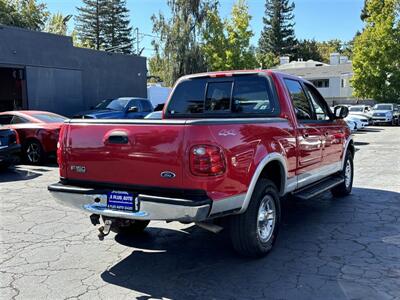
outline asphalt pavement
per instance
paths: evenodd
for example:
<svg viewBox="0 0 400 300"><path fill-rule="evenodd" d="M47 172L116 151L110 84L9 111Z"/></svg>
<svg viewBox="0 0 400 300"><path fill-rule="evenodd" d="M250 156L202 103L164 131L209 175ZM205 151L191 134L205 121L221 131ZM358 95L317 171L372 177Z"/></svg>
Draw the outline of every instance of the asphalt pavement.
<svg viewBox="0 0 400 300"><path fill-rule="evenodd" d="M55 165L37 166L22 166L0 173L0 299L154 299L392 299L400 299L400 127L371 127L355 135L356 146L354 191L351 196L336 200L328 192L310 201L287 200L283 204L283 226L273 251L264 259L252 260L238 257L232 249L226 234L214 234L189 224L153 222L144 234L136 237L111 234L102 241L98 241L96 228L91 225L87 214L58 205L48 194L47 185L58 181L58 171Z"/></svg>

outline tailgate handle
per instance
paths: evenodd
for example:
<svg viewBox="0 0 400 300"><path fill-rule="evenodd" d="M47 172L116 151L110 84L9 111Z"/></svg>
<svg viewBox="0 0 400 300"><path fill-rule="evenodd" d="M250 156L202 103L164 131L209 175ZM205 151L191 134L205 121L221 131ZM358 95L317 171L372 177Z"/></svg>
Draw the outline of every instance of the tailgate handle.
<svg viewBox="0 0 400 300"><path fill-rule="evenodd" d="M112 144L128 144L129 142L129 140L127 134L123 132L115 132L110 134L107 140L107 143Z"/></svg>

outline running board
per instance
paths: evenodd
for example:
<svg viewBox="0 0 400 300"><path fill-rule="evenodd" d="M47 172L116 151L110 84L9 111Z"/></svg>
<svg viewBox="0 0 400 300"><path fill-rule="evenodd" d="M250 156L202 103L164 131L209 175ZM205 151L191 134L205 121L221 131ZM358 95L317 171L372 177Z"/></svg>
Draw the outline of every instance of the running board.
<svg viewBox="0 0 400 300"><path fill-rule="evenodd" d="M297 198L303 200L307 200L312 198L344 182L344 178L341 176L335 175L337 176L332 176L322 180L300 189L294 192L293 195Z"/></svg>

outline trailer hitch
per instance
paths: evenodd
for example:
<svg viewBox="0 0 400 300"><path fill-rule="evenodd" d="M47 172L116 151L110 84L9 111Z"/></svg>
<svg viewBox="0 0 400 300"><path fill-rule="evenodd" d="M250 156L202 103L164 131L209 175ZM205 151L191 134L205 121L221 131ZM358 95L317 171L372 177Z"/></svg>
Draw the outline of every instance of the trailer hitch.
<svg viewBox="0 0 400 300"><path fill-rule="evenodd" d="M112 224L112 221L108 219L104 221L104 225L103 225L98 228L99 232L98 237L100 241L104 240L104 237L108 235L110 232Z"/></svg>

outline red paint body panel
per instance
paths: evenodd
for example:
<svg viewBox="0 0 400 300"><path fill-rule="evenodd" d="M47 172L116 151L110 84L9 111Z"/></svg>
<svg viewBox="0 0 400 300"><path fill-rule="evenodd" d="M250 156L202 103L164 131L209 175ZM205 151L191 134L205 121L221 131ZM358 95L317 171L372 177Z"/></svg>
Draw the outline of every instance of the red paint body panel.
<svg viewBox="0 0 400 300"><path fill-rule="evenodd" d="M310 123L306 125L298 123L289 94L283 83L283 77L299 79L289 75L260 70L272 77L280 105L280 115L271 122L238 122L226 120L222 123L202 124L188 120L172 124L167 122L159 124L146 120L132 124L126 123L116 124L100 123L73 123L64 125L61 132L59 156L60 174L62 178L103 183L109 183L185 189L197 189L206 191L209 197L215 201L247 192L251 180L259 164L268 154L273 152L281 154L286 161L287 173L288 178L340 160L343 155L343 146L350 133L344 121L337 120L325 125ZM206 177L193 175L190 170L189 151L196 145L213 145L222 148L227 171L222 175ZM108 144L108 137L116 133L128 137L128 144ZM159 175L166 170L176 174L175 178L164 178ZM71 170L71 166L84 166L86 170L85 174ZM212 76L219 77L233 72L217 72ZM308 132L308 138L303 138L303 132ZM315 146L323 140L322 146Z"/></svg>
<svg viewBox="0 0 400 300"><path fill-rule="evenodd" d="M1 112L0 116L4 116L8 115L17 116L24 118L28 123L14 124L7 125L5 126L13 129L17 131L22 145L26 144L27 140L32 139L39 141L45 153L55 153L57 149L57 144L59 137L59 132L60 128L63 123L46 123L40 120L33 117L34 114L47 114L47 112L37 111L10 111L8 112Z"/></svg>

